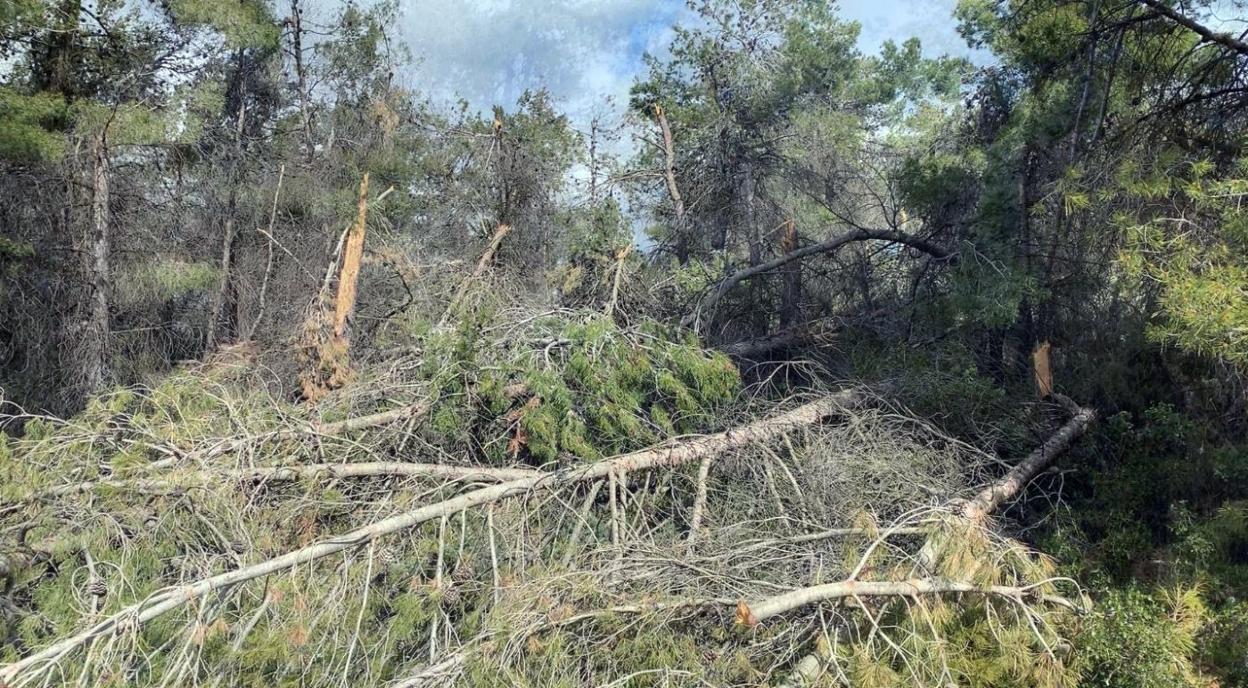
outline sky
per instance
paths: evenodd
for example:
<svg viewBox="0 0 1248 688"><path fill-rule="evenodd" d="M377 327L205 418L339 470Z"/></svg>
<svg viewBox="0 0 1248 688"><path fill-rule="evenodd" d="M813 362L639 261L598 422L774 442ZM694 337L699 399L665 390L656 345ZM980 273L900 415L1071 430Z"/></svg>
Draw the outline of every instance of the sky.
<svg viewBox="0 0 1248 688"><path fill-rule="evenodd" d="M646 52L661 53L671 36L671 25L686 13L683 0L401 0L400 32L418 61L408 73L409 85L442 100L466 99L473 109L487 111L493 103L512 104L525 89L547 87L577 125L583 125L595 115L616 112L627 100L628 88L643 68L642 57ZM958 33L951 13L957 0L839 0L840 14L861 24L860 49L874 53L883 41L919 36L928 55L969 53ZM614 106L604 100L614 98Z"/></svg>

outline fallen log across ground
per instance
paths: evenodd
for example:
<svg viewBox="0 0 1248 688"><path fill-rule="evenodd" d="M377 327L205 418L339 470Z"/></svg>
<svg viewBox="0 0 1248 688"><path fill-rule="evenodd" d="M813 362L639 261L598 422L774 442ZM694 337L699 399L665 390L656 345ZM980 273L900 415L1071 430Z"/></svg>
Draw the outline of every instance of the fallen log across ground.
<svg viewBox="0 0 1248 688"><path fill-rule="evenodd" d="M1066 451L1076 439L1083 435L1097 416L1094 410L1079 406L1065 396L1054 394L1053 398L1071 413L1071 418L1042 444L1001 478L983 489L962 508L962 516L973 521L982 521L997 510L1002 504L1016 496L1032 479L1052 465L1056 458Z"/></svg>
<svg viewBox="0 0 1248 688"><path fill-rule="evenodd" d="M470 491L449 499L401 513L349 532L323 540L281 556L179 586L164 589L30 655L0 668L0 686L24 685L36 680L64 657L102 637L113 635L123 628L133 628L184 606L210 593L332 555L439 518L539 490L549 490L638 471L683 465L737 448L774 439L790 431L814 425L863 399L862 391L851 389L816 400L775 416L711 435L674 440L662 446L618 456L581 467L536 475Z"/></svg>
<svg viewBox="0 0 1248 688"><path fill-rule="evenodd" d="M1085 432L1097 416L1093 409L1081 407L1064 395L1055 394L1051 397L1071 414L1071 418L1044 442L1003 476L981 490L958 510L959 517L972 527L982 527L989 517L1007 501L1017 496L1030 481L1045 470ZM875 589L881 583L857 581L852 578L841 582L798 589L769 599L742 605L757 621L811 603L838 599L853 595L868 596L867 589ZM824 660L815 652L797 661L782 688L799 688L813 684L824 671ZM936 566L942 543L935 537L928 537L918 555L919 571L930 571ZM952 590L949 586L965 586L971 584L927 578L897 583L886 581L886 585L909 585L924 580L929 582L929 586L920 586L919 591L930 591L943 586L945 592L985 592L982 587L975 590ZM1045 601L1078 610L1078 605L1064 598L1046 595ZM1022 589L1001 595L1021 599Z"/></svg>
<svg viewBox="0 0 1248 688"><path fill-rule="evenodd" d="M737 624L752 626L771 618L816 603L859 597L917 597L923 595L966 594L984 594L1021 602L1038 588L1056 581L1048 580L1025 586L979 585L970 582L931 578L920 578L897 581L860 581L850 579L832 583L801 588L749 604L738 604ZM1052 595L1040 595L1043 601L1077 611L1078 605L1063 597Z"/></svg>
<svg viewBox="0 0 1248 688"><path fill-rule="evenodd" d="M395 462L360 462L339 464L313 464L282 466L264 466L234 469L197 471L178 479L155 479L145 478L86 481L58 486L35 492L10 504L0 505L0 511L25 503L104 490L130 491L147 494L165 494L179 492L189 488L229 481L276 482L312 478L409 477L441 478L463 482L499 482L525 479L540 476L542 472L534 469Z"/></svg>
<svg viewBox="0 0 1248 688"><path fill-rule="evenodd" d="M129 490L150 493L176 492L186 487L218 480L291 480L309 476L341 477L390 476L435 476L467 481L513 480L532 476L509 469L481 469L470 467L394 462L370 462L349 464L313 464L298 466L272 466L216 471L206 470L180 481L164 479L117 479L81 481L35 491L26 496L0 503L0 514L11 513L26 503L105 489ZM187 452L175 451L163 446L153 447L171 457L147 464L144 468L149 471L165 471L187 461L199 463L235 452L259 442L292 440L302 437L337 437L354 432L389 425L403 420L419 418L428 412L429 404L422 401L384 411L327 423L315 421L304 422L293 427L233 438L219 439L204 449Z"/></svg>

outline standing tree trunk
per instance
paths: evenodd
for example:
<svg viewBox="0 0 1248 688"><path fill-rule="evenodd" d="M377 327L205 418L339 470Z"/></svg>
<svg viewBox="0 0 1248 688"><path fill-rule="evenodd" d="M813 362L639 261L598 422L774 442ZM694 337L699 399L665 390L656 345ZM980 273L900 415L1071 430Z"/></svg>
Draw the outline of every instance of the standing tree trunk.
<svg viewBox="0 0 1248 688"><path fill-rule="evenodd" d="M92 144L92 221L87 253L87 271L90 287L87 327L83 337L84 355L82 360L85 391L90 394L102 390L109 377L109 347L110 331L109 294L111 283L110 244L110 171L105 128L97 135Z"/></svg>
<svg viewBox="0 0 1248 688"><path fill-rule="evenodd" d="M753 163L747 160L742 166L739 181L735 206L740 208L736 218L736 234L747 241L749 267L755 267L762 263L762 238L759 229L757 206L757 180ZM762 305L768 300L763 280L754 280L749 284L752 336L757 337L765 336L770 329L770 309Z"/></svg>
<svg viewBox="0 0 1248 688"><path fill-rule="evenodd" d="M217 293L213 301L207 327L206 344L209 350L234 338L238 331L238 289L235 265L238 251L239 234L236 227L236 217L239 185L238 177L245 148L243 136L247 117L246 92L248 63L246 53L241 49L235 52L234 90L231 95L236 107L233 144L228 155L227 177L228 193L223 222L223 237L220 269L221 275Z"/></svg>
<svg viewBox="0 0 1248 688"><path fill-rule="evenodd" d="M302 28L302 9L300 5L300 0L291 0L291 15L288 21L291 28L291 51L294 61L294 69L299 100L299 105L304 138L305 154L309 162L313 157L315 152L313 138L311 104L307 85L306 68L303 58Z"/></svg>
<svg viewBox="0 0 1248 688"><path fill-rule="evenodd" d="M236 314L237 290L234 265L238 236L234 217L237 206L237 185L230 180L230 189L225 212L221 259L221 276L217 293L213 301L207 332L207 345L210 350L214 347L233 338L237 330Z"/></svg>
<svg viewBox="0 0 1248 688"><path fill-rule="evenodd" d="M682 266L688 262L690 251L690 238L686 224L684 202L676 182L675 171L675 156L673 135L664 110L661 105L655 103L654 110L661 131L665 162L664 173L667 190L672 201L675 216L674 241L674 251L679 262Z"/></svg>
<svg viewBox="0 0 1248 688"><path fill-rule="evenodd" d="M362 262L367 216L367 196L369 185L369 173L364 173L360 187L356 221L348 232L335 302L333 332L335 340L341 347L344 354L349 350L350 329L355 311L359 276Z"/></svg>
<svg viewBox="0 0 1248 688"><path fill-rule="evenodd" d="M780 329L786 329L796 326L801 321L801 261L794 261L784 268L783 277L783 288L780 318ZM790 218L786 221L780 244L780 251L783 256L797 249L797 234L794 220Z"/></svg>

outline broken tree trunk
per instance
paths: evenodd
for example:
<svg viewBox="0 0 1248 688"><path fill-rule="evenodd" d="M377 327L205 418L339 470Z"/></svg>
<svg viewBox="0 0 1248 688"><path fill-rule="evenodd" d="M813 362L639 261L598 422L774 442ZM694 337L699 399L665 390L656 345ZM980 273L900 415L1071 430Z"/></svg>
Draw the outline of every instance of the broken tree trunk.
<svg viewBox="0 0 1248 688"><path fill-rule="evenodd" d="M504 223L498 225L490 243L480 257L476 266L473 271L464 281L456 292L439 322L440 325L445 325L460 302L469 285L481 278L492 263L497 252L502 242L512 229L511 225Z"/></svg>
<svg viewBox="0 0 1248 688"><path fill-rule="evenodd" d="M345 351L349 349L350 327L356 304L359 277L363 254L368 205L367 196L369 181L369 174L365 173L361 181L356 220L347 235L334 309L334 336Z"/></svg>
<svg viewBox="0 0 1248 688"><path fill-rule="evenodd" d="M676 223L675 232L674 251L679 263L683 265L688 262L690 251L690 244L685 219L685 208L683 199L678 189L675 173L675 157L674 142L671 128L662 105L655 103L654 108L655 116L660 128L662 138L664 157L664 177L668 193L673 205Z"/></svg>
<svg viewBox="0 0 1248 688"><path fill-rule="evenodd" d="M1054 394L1055 398L1072 413L1071 419L1003 477L983 489L961 507L959 516L974 526L979 526L1006 501L1014 497L1037 475L1044 470L1080 436L1084 433L1095 418L1095 411L1077 405L1067 397ZM842 582L799 589L750 605L743 602L738 606L748 614L742 622L757 621L810 603L853 596L866 596L874 594L865 590L886 590L877 586L903 586L891 589L893 594L914 596L903 587L926 581L928 585L918 592L972 592L1000 594L1011 599L1020 599L1029 589L1009 589L1000 591L971 584L928 578L899 582L863 582L852 579ZM797 688L813 684L823 669L823 660L816 652L799 659L784 686L788 688ZM942 544L936 537L928 537L918 555L919 571L930 572L935 568ZM1077 610L1077 605L1061 597L1045 596L1046 601ZM964 586L972 589L956 590L949 586Z"/></svg>
<svg viewBox="0 0 1248 688"><path fill-rule="evenodd" d="M625 268L627 259L634 246L630 243L623 248L617 251L612 290L608 301L604 309L604 314L609 317L612 316L617 307Z"/></svg>
<svg viewBox="0 0 1248 688"><path fill-rule="evenodd" d="M317 401L329 391L340 387L350 381L352 374L350 359L350 330L355 310L367 220L369 175L365 172L361 182L356 219L341 238L342 256L332 315L325 314L329 277L332 273L333 262L327 271L326 280L305 325L306 339L302 354L308 367L300 375L301 390L306 400ZM392 187L378 197L378 202L392 191ZM333 318L328 324L330 331L324 332L327 317Z"/></svg>
<svg viewBox="0 0 1248 688"><path fill-rule="evenodd" d="M793 430L814 425L861 399L859 390L845 390L772 417L716 434L671 442L662 446L622 455L575 469L537 475L467 492L456 497L401 513L347 533L327 539L275 558L158 592L20 660L0 668L0 685L13 685L18 678L32 680L62 658L100 637L113 635L120 629L140 625L186 605L210 593L363 545L384 536L475 507L487 505L515 496L598 480L623 473L683 465L710 456L718 456L731 449L772 439Z"/></svg>
<svg viewBox="0 0 1248 688"><path fill-rule="evenodd" d="M786 329L796 326L801 320L801 293L802 289L801 266L800 261L794 261L783 269L783 284L780 313L780 329ZM798 238L794 220L790 218L785 223L780 243L781 252L786 255L798 249Z"/></svg>

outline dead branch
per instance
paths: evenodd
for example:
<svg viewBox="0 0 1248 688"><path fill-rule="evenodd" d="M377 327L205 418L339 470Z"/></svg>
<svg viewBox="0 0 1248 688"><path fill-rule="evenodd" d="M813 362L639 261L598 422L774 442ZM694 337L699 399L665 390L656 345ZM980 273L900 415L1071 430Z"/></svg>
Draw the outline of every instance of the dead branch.
<svg viewBox="0 0 1248 688"><path fill-rule="evenodd" d="M489 245L480 257L476 266L471 274L463 282L449 304L440 321L439 325L445 325L455 308L459 303L468 286L482 277L492 262L502 242L512 229L511 225L504 223L498 225Z"/></svg>
<svg viewBox="0 0 1248 688"><path fill-rule="evenodd" d="M716 434L673 441L659 447L622 455L579 468L529 477L471 491L453 498L404 512L341 535L329 538L281 556L183 585L164 589L20 660L0 668L0 683L13 686L20 677L25 682L35 679L65 656L100 637L113 635L122 627L140 625L177 609L214 591L230 587L371 542L383 536L402 531L444 516L538 490L551 490L633 471L643 471L686 464L708 455L717 456L737 447L770 440L790 431L815 424L862 399L860 391L851 389L819 399L779 415Z"/></svg>
<svg viewBox="0 0 1248 688"><path fill-rule="evenodd" d="M973 583L935 578L921 578L901 581L860 581L851 579L833 583L800 588L750 604L739 603L736 622L740 625L753 626L767 619L811 604L857 597L916 597L921 595L966 594L978 594L995 596L1021 602L1030 596L1036 596L1046 602L1077 611L1081 607L1068 599L1053 595L1036 595L1035 590L1054 581L1045 581L1027 586L977 585Z"/></svg>
<svg viewBox="0 0 1248 688"><path fill-rule="evenodd" d="M1244 56L1248 56L1248 43L1228 33L1214 31L1177 11L1167 4L1159 0L1140 0L1140 2L1159 14L1196 33L1205 42L1216 43L1232 50Z"/></svg>
<svg viewBox="0 0 1248 688"><path fill-rule="evenodd" d="M879 240L902 244L916 249L939 259L947 259L956 255L952 251L921 238L897 231L859 228L833 236L823 241L800 248L765 262L742 269L722 279L700 305L701 310L711 311L720 299L738 284L753 277L782 267L792 262L812 255L836 251L849 243L872 240ZM685 317L685 324L692 324L696 318L696 313L691 313Z"/></svg>
<svg viewBox="0 0 1248 688"><path fill-rule="evenodd" d="M792 349L815 345L829 341L836 336L836 328L805 325L764 336L733 343L718 347L724 353L737 359L755 359L788 349Z"/></svg>
<svg viewBox="0 0 1248 688"><path fill-rule="evenodd" d="M225 481L281 482L310 478L413 477L439 478L465 482L500 482L525 479L540 475L541 471L519 468L503 468L396 462L362 462L342 464L315 464L284 466L263 466L217 471L201 471L176 479L119 479L82 482L64 485L40 491L17 501L27 503L106 489L131 491L146 494L163 494L176 493L192 487L215 484Z"/></svg>
<svg viewBox="0 0 1248 688"><path fill-rule="evenodd" d="M428 403L418 402L403 407L328 423L310 422L303 426L254 435L222 440L202 450L178 454L191 461L205 461L241 450L257 442L294 440L302 436L334 437L421 416L428 412ZM85 481L39 491L25 498L0 506L0 512L9 512L24 503L111 488L158 494L178 491L186 486L174 480L124 480ZM277 471L267 479L281 479L281 471L306 469L316 473L313 466L295 467L264 467L248 469L244 471ZM177 465L177 457L153 462L148 469L168 469ZM204 477L229 477L228 471L223 474L203 473ZM464 476L471 476L477 469L465 467ZM511 480L521 476L506 477L503 472L496 479ZM388 464L373 463L356 465L384 466ZM460 480L474 480L479 478L459 477ZM439 470L459 467L437 466ZM398 466L422 465L418 464L394 464ZM395 469L400 470L417 471L421 469ZM157 447L164 452L168 447ZM347 465L336 465L343 469ZM484 476L481 480L492 479Z"/></svg>
<svg viewBox="0 0 1248 688"><path fill-rule="evenodd" d="M687 231L685 224L685 208L683 199L678 189L675 173L675 157L674 142L671 128L662 105L655 103L654 108L655 117L660 127L663 142L664 160L664 177L668 193L672 201L676 220L676 253L679 262L683 264L688 260L689 249Z"/></svg>

